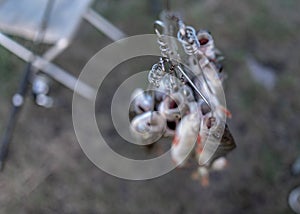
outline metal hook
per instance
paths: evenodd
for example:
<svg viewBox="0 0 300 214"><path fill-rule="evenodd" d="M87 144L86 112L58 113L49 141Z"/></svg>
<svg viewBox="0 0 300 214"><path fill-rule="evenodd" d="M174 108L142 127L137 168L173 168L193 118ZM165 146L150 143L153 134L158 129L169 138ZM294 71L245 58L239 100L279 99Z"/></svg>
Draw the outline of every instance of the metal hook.
<svg viewBox="0 0 300 214"><path fill-rule="evenodd" d="M201 96L204 101L209 107L211 110L211 106L210 104L206 98L199 90L188 76L179 65L177 65L177 69L180 71L190 84L197 93Z"/></svg>

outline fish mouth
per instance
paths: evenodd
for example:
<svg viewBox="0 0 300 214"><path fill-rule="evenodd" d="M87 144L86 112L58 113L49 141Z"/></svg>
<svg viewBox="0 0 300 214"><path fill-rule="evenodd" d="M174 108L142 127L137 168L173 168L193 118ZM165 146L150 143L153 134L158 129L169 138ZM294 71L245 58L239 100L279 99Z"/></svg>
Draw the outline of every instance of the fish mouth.
<svg viewBox="0 0 300 214"><path fill-rule="evenodd" d="M166 118L167 120L172 121L179 120L185 113L187 109L187 106L184 99L183 95L176 93L174 94L172 94L165 98L165 99L161 105L160 104L159 110Z"/></svg>
<svg viewBox="0 0 300 214"><path fill-rule="evenodd" d="M178 103L177 105L178 99L177 101L171 98L170 99L170 100L168 104L168 106L170 109L174 109L178 108Z"/></svg>
<svg viewBox="0 0 300 214"><path fill-rule="evenodd" d="M197 37L199 42L201 46L205 46L209 44L212 39L211 35L207 32L205 31L200 31L199 33L198 31Z"/></svg>
<svg viewBox="0 0 300 214"><path fill-rule="evenodd" d="M170 130L175 131L176 129L176 127L177 125L175 121L171 121L167 120L166 124L167 122L167 126Z"/></svg>
<svg viewBox="0 0 300 214"><path fill-rule="evenodd" d="M206 45L209 41L209 39L204 37L202 38L200 38L199 41L200 45Z"/></svg>

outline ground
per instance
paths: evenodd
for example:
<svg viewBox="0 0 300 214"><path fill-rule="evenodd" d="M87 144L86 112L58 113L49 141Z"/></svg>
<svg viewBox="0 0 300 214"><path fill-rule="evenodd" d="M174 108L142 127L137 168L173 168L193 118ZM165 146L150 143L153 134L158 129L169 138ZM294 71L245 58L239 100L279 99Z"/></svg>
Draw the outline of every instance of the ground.
<svg viewBox="0 0 300 214"><path fill-rule="evenodd" d="M225 70L229 76L225 82L225 89L227 104L234 117L228 123L238 146L229 156L230 165L225 171L212 174L210 187L204 188L190 178L192 169L175 170L161 177L146 181L130 181L119 179L105 173L92 164L82 151L77 141L73 128L71 111L72 93L61 85L54 83L51 93L57 102L52 109L44 109L34 105L29 95L21 112L10 147L10 151L5 169L0 175L0 213L223 213L227 214L242 213L292 213L287 203L288 194L293 187L300 185L299 178L290 175L290 165L300 154L299 114L300 108L300 100L298 96L300 76L298 72L299 65L300 28L300 2L296 0L237 1L205 0L198 1L188 0L184 2L178 1L172 2L171 7L175 10L181 12L186 22L198 28L205 28L211 31L219 48L225 56ZM115 0L111 1L104 0L94 2L94 8L129 35L152 33L153 22L157 17L162 5L159 1ZM96 31L84 21L71 46L55 62L77 75L91 56L111 41L102 34ZM10 107L10 98L16 88L23 66L22 62L1 47L0 52L0 104L0 129L2 133ZM273 69L277 78L277 82L271 91L253 80L246 62L247 57L252 57L260 63ZM119 145L118 136L111 135L113 129L106 127L104 135L110 136L115 147L126 152L126 144ZM98 118L105 118L109 103L102 104L99 100L97 107ZM149 69L154 59L147 59L143 65L127 66L127 70ZM106 84L115 87L122 81L122 75L118 75L119 79L115 77L108 77ZM114 93L108 91L107 97Z"/></svg>

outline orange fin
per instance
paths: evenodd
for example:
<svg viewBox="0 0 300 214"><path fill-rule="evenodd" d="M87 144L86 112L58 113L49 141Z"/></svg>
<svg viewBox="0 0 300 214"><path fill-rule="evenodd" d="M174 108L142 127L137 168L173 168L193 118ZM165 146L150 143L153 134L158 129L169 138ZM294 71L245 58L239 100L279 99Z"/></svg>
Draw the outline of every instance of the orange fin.
<svg viewBox="0 0 300 214"><path fill-rule="evenodd" d="M226 117L231 119L232 117L232 115L230 111L226 108L222 106L220 106L220 109L225 113Z"/></svg>

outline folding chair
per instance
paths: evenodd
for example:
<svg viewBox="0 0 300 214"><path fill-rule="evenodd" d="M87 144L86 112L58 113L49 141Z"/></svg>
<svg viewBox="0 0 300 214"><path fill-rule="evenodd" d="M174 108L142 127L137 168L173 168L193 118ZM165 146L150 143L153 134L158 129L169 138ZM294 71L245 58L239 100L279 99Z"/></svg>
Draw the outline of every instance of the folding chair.
<svg viewBox="0 0 300 214"><path fill-rule="evenodd" d="M78 82L76 78L58 66L51 62L69 46L78 28L80 23L83 18L114 41L125 37L126 35L90 8L90 6L93 0L0 0L0 45L1 45L23 60L28 63L23 76L18 92L13 98L13 109L11 112L10 119L1 143L0 160L0 168L2 168L2 164L7 153L8 144L12 135L17 113L23 102L23 96L25 96L25 90L27 86L31 68L42 72L75 92L88 99L94 97L96 90L83 82ZM52 46L39 56L34 53L7 35L15 36L45 44Z"/></svg>

